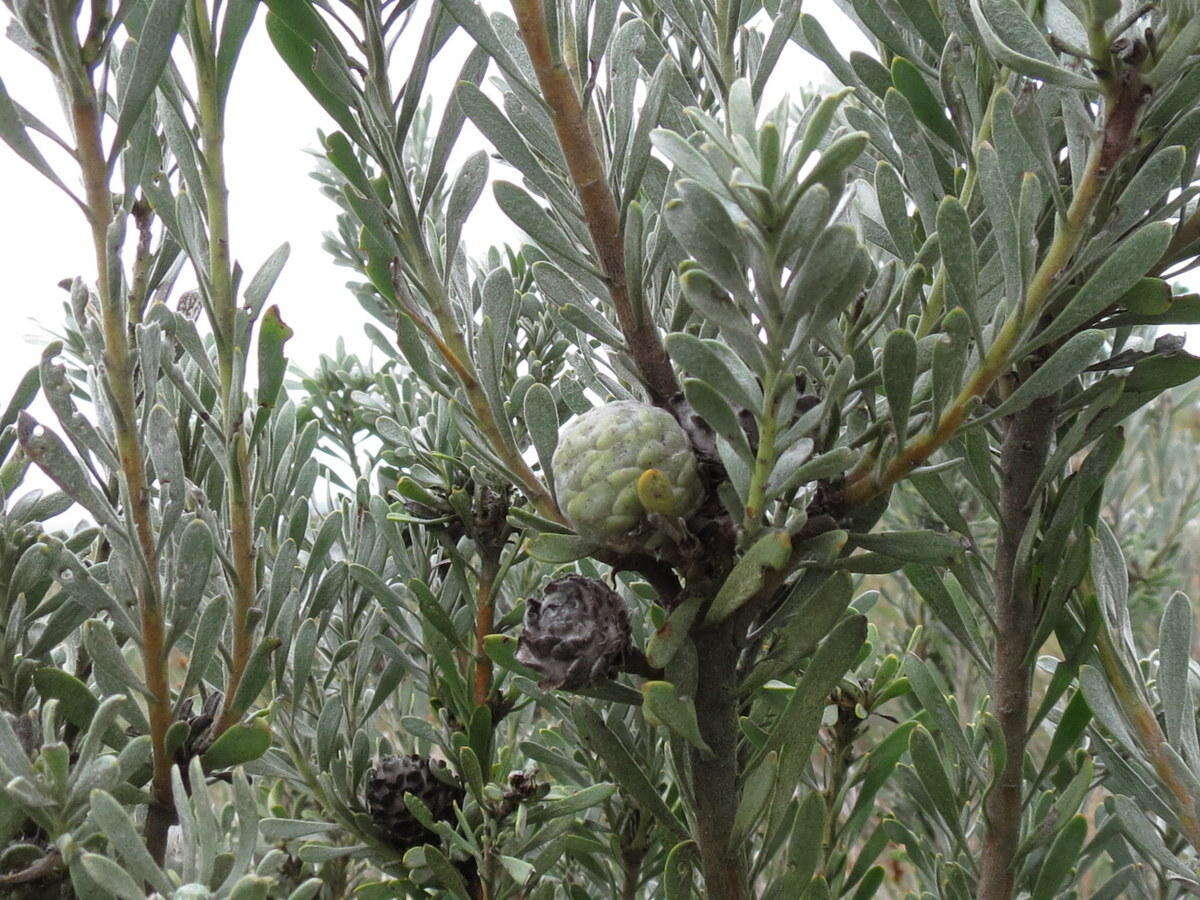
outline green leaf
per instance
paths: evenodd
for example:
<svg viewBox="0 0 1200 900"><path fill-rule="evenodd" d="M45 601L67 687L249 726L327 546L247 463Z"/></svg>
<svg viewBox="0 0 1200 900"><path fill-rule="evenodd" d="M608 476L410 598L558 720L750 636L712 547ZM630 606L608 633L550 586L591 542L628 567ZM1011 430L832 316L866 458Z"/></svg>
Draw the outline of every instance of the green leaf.
<svg viewBox="0 0 1200 900"><path fill-rule="evenodd" d="M145 894L136 881L115 862L97 854L84 852L80 858L81 863L89 876L101 887L120 900L144 900Z"/></svg>
<svg viewBox="0 0 1200 900"><path fill-rule="evenodd" d="M757 382L735 356L731 357L722 351L726 349L716 341L703 340L689 333L678 332L667 335L666 346L672 358L683 370L695 376L739 406L755 413L761 412L762 402L762 392Z"/></svg>
<svg viewBox="0 0 1200 900"><path fill-rule="evenodd" d="M269 664L271 655L282 645L281 638L271 637L261 639L250 658L230 708L230 712L237 717L241 717L266 687L270 674Z"/></svg>
<svg viewBox="0 0 1200 900"><path fill-rule="evenodd" d="M917 119L908 100L898 91L892 88L887 91L884 103L884 110L888 127L901 154L902 166L909 194L916 207L927 234L936 230L937 205L946 192L926 132Z"/></svg>
<svg viewBox="0 0 1200 900"><path fill-rule="evenodd" d="M179 30L185 0L153 0L137 38L132 70L118 116L109 164L111 168L124 146L125 141L153 94L170 59L171 49Z"/></svg>
<svg viewBox="0 0 1200 900"><path fill-rule="evenodd" d="M138 691L148 696L148 692L141 678L134 672L125 659L109 627L98 619L92 619L85 623L82 630L83 642L95 665L123 687Z"/></svg>
<svg viewBox="0 0 1200 900"><path fill-rule="evenodd" d="M173 887L167 876L154 861L136 827L123 807L109 794L101 790L93 790L90 795L91 814L103 832L110 848L119 854L127 871L139 880L147 883L164 896L170 896Z"/></svg>
<svg viewBox="0 0 1200 900"><path fill-rule="evenodd" d="M1090 94L1099 92L1100 86L1096 81L1079 75L1061 66L1042 33L1015 0L970 0L975 22L988 51L997 63L1006 66L1021 74L1063 87L1084 91Z"/></svg>
<svg viewBox="0 0 1200 900"><path fill-rule="evenodd" d="M1156 222L1145 226L1118 244L1045 329L1035 335L1020 353L1027 353L1072 332L1102 313L1132 289L1152 266L1161 258L1172 238L1173 226L1168 222Z"/></svg>
<svg viewBox="0 0 1200 900"><path fill-rule="evenodd" d="M651 636L646 652L648 663L657 668L664 668L670 663L679 649L687 639L691 628L706 599L701 593L689 597L672 611L663 625Z"/></svg>
<svg viewBox="0 0 1200 900"><path fill-rule="evenodd" d="M791 541L786 531L779 530L769 532L758 539L737 563L722 585L713 601L705 618L706 625L714 625L723 621L739 609L762 588L768 570L780 570L786 565L791 553Z"/></svg>
<svg viewBox="0 0 1200 900"><path fill-rule="evenodd" d="M941 256L958 304L963 310L974 310L977 300L978 252L972 235L969 215L960 201L954 197L946 196L937 209L936 220L937 234Z"/></svg>
<svg viewBox="0 0 1200 900"><path fill-rule="evenodd" d="M1169 871L1181 876L1189 882L1194 881L1195 872L1165 845L1156 825L1147 818L1147 814L1126 796L1115 796L1108 801L1125 834L1133 844L1147 856Z"/></svg>
<svg viewBox="0 0 1200 900"><path fill-rule="evenodd" d="M458 85L456 96L459 105L469 119L505 160L533 184L542 193L552 198L560 195L561 191L545 165L540 161L516 127L497 105L475 84L465 82Z"/></svg>
<svg viewBox="0 0 1200 900"><path fill-rule="evenodd" d="M596 806L611 797L617 791L617 785L613 783L599 783L562 798L550 799L539 805L530 818L542 821L578 813Z"/></svg>
<svg viewBox="0 0 1200 900"><path fill-rule="evenodd" d="M802 727L813 711L819 712L826 704L829 694L853 664L866 639L867 625L865 617L857 614L843 619L821 643L811 659L784 710L775 724L763 749L767 752L788 748L795 751L804 750L803 756L807 760L807 751L804 747L812 737L797 741L803 732ZM788 789L786 782L780 787Z"/></svg>
<svg viewBox="0 0 1200 900"><path fill-rule="evenodd" d="M1031 896L1032 900L1052 900L1060 895L1059 891L1071 870L1080 862L1080 855L1088 830L1088 822L1085 816L1076 815L1058 832L1042 864Z"/></svg>
<svg viewBox="0 0 1200 900"><path fill-rule="evenodd" d="M914 260L916 253L913 236L913 232L906 207L907 197L904 186L895 168L886 161L882 160L877 163L874 178L874 186L884 224L901 260L909 264Z"/></svg>
<svg viewBox="0 0 1200 900"><path fill-rule="evenodd" d="M1092 714L1082 692L1075 691L1062 713L1046 754L1042 771L1050 772L1057 765L1083 734L1092 718Z"/></svg>
<svg viewBox="0 0 1200 900"><path fill-rule="evenodd" d="M1200 358L1183 351L1177 351L1143 360L1135 366L1125 382L1125 393L1149 393L1155 395L1171 388L1185 384L1200 376Z"/></svg>
<svg viewBox="0 0 1200 900"><path fill-rule="evenodd" d="M788 851L788 862L794 869L801 883L807 883L816 871L821 858L822 840L824 834L826 813L824 802L819 791L809 791L799 806L793 826Z"/></svg>
<svg viewBox="0 0 1200 900"><path fill-rule="evenodd" d="M99 523L112 528L118 533L125 533L123 523L107 500L94 488L91 481L80 464L57 434L43 427L28 412L22 411L18 414L17 433L22 449L59 488L88 511Z"/></svg>
<svg viewBox="0 0 1200 900"><path fill-rule="evenodd" d="M41 174L63 190L69 191L29 136L20 111L9 95L2 80L0 80L0 138L19 156Z"/></svg>
<svg viewBox="0 0 1200 900"><path fill-rule="evenodd" d="M1165 719L1168 741L1177 749L1195 751L1197 746L1195 711L1188 683L1194 621L1191 605L1186 596L1177 592L1168 601L1162 617L1159 634L1159 653L1158 690Z"/></svg>
<svg viewBox="0 0 1200 900"><path fill-rule="evenodd" d="M476 43L488 53L504 73L506 79L513 88L522 91L526 99L541 103L541 95L528 84L521 70L494 29L482 7L473 0L441 0L442 5Z"/></svg>
<svg viewBox="0 0 1200 900"><path fill-rule="evenodd" d="M1157 85L1165 84L1185 69L1200 43L1200 17L1196 17L1193 13L1180 31L1173 39L1156 63L1146 74L1147 83Z"/></svg>
<svg viewBox="0 0 1200 900"><path fill-rule="evenodd" d="M310 94L356 144L361 144L364 139L361 129L347 105L319 76L315 70L318 45L324 53L337 43L324 27L319 18L306 4L289 2L285 0L268 0L269 12L266 22L268 34L276 50Z"/></svg>
<svg viewBox="0 0 1200 900"><path fill-rule="evenodd" d="M536 452L545 480L552 484L554 479L551 461L558 442L559 419L557 409L550 389L541 383L535 383L525 392L524 403L524 419Z"/></svg>
<svg viewBox="0 0 1200 900"><path fill-rule="evenodd" d="M255 273L243 292L245 303L251 314L251 320L257 318L290 255L290 244L284 243L273 252Z"/></svg>
<svg viewBox="0 0 1200 900"><path fill-rule="evenodd" d="M689 835L687 830L666 804L661 794L620 739L592 707L580 704L574 711L576 722L580 725L584 741L603 761L605 766L621 787L642 809L652 814L665 827L679 837L685 838Z"/></svg>
<svg viewBox="0 0 1200 900"><path fill-rule="evenodd" d="M918 119L936 135L952 147L961 152L962 144L957 132L944 110L944 104L937 99L917 67L903 57L898 56L892 61L891 74L892 84L908 99Z"/></svg>
<svg viewBox="0 0 1200 900"><path fill-rule="evenodd" d="M67 722L82 730L86 730L99 704L99 700L94 696L84 683L69 673L54 667L43 667L34 671L33 680L35 688L44 701L54 699L59 701L59 708Z"/></svg>
<svg viewBox="0 0 1200 900"><path fill-rule="evenodd" d="M570 267L573 272L598 277L599 273L586 259L570 237L535 199L521 187L506 181L498 181L493 184L493 193L497 204L507 217L557 261Z"/></svg>
<svg viewBox="0 0 1200 900"><path fill-rule="evenodd" d="M431 869L441 886L452 896L461 900L470 900L471 895L461 874L441 850L431 844L427 844L424 849L426 865Z"/></svg>
<svg viewBox="0 0 1200 900"><path fill-rule="evenodd" d="M930 795L939 814L949 828L956 834L960 833L959 817L963 806L950 782L945 766L932 736L924 727L918 725L909 735L909 753L918 777Z"/></svg>
<svg viewBox="0 0 1200 900"><path fill-rule="evenodd" d="M1026 379L998 406L972 422L974 427L1017 412L1040 398L1056 393L1075 379L1096 359L1107 341L1106 332L1099 330L1088 330L1076 334L1060 347Z"/></svg>
<svg viewBox="0 0 1200 900"><path fill-rule="evenodd" d="M218 596L208 601L205 605L192 637L188 668L181 694L186 697L199 685L210 668L217 650L225 625L227 612L227 602L224 597Z"/></svg>
<svg viewBox="0 0 1200 900"><path fill-rule="evenodd" d="M968 626L941 577L929 565L913 564L904 567L904 574L913 587L932 610L937 619L969 650L976 659L982 661L986 658L976 641L974 632Z"/></svg>
<svg viewBox="0 0 1200 900"><path fill-rule="evenodd" d="M516 659L517 639L509 635L497 634L491 634L484 638L484 651L491 660L504 669L524 676L535 682L540 681L542 677L541 673L521 663Z"/></svg>
<svg viewBox="0 0 1200 900"><path fill-rule="evenodd" d="M261 718L256 718L247 723L238 723L227 729L204 753L201 758L208 770L217 770L245 764L261 757L270 746L272 735L267 723Z"/></svg>
<svg viewBox="0 0 1200 900"><path fill-rule="evenodd" d="M934 531L914 530L852 535L851 539L859 547L907 562L943 566L948 565L961 555L964 549L960 540L952 535Z"/></svg>
<svg viewBox="0 0 1200 900"><path fill-rule="evenodd" d="M679 696L675 685L664 681L645 681L641 688L643 699L643 710L648 721L656 725L665 726L697 747L706 758L711 757L712 751L701 736L695 708L691 698Z"/></svg>
<svg viewBox="0 0 1200 900"><path fill-rule="evenodd" d="M528 555L534 559L547 564L563 564L588 557L596 548L594 543L576 535L561 534L544 532L527 539L523 546Z"/></svg>
<svg viewBox="0 0 1200 900"><path fill-rule="evenodd" d="M1138 168L1116 202L1116 215L1105 225L1110 234L1121 234L1136 223L1149 211L1155 208L1172 189L1178 187L1188 152L1183 146L1167 146L1159 150Z"/></svg>
<svg viewBox="0 0 1200 900"><path fill-rule="evenodd" d="M1021 267L1021 248L1010 185L1006 183L998 153L990 143L983 142L977 150L979 184L982 189L987 216L991 224L1004 275L1004 299L1012 303L1018 302L1024 293L1024 276Z"/></svg>
<svg viewBox="0 0 1200 900"><path fill-rule="evenodd" d="M232 79L234 68L259 6L259 0L228 0L220 32L216 61L217 77L217 95L223 105L227 97Z"/></svg>
<svg viewBox="0 0 1200 900"><path fill-rule="evenodd" d="M942 689L935 679L931 663L910 654L904 661L903 670L920 704L932 719L931 725L941 738L953 745L961 760L971 767L977 778L986 783L973 750L959 721L952 710Z"/></svg>
<svg viewBox="0 0 1200 900"><path fill-rule="evenodd" d="M915 337L908 330L898 329L889 335L884 345L881 364L881 372L884 392L890 408L897 446L903 447L906 442L914 386L917 375L917 345Z"/></svg>
<svg viewBox="0 0 1200 900"><path fill-rule="evenodd" d="M690 900L694 896L693 890L692 859L696 842L688 840L676 844L669 853L664 867L663 884L666 900Z"/></svg>
<svg viewBox="0 0 1200 900"><path fill-rule="evenodd" d="M776 785L779 766L779 754L771 751L744 779L732 829L733 839L738 843L748 840L759 825Z"/></svg>
<svg viewBox="0 0 1200 900"><path fill-rule="evenodd" d="M685 396L698 415L718 434L728 442L733 448L748 464L753 462L754 457L737 415L723 394L711 385L696 378L686 378L683 385Z"/></svg>
<svg viewBox="0 0 1200 900"><path fill-rule="evenodd" d="M274 405L282 387L288 361L284 355L284 345L294 335L294 331L281 320L278 306L272 305L267 311L260 326L258 344L258 404L263 407L270 407Z"/></svg>

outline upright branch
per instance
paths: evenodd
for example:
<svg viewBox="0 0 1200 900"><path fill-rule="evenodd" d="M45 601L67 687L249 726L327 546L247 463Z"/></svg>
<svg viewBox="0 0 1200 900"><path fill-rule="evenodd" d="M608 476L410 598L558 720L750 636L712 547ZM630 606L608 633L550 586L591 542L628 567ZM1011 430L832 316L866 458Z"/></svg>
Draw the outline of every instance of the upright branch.
<svg viewBox="0 0 1200 900"><path fill-rule="evenodd" d="M853 509L887 492L957 435L977 403L1014 364L1013 354L1031 325L1038 321L1054 288L1089 232L1089 226L1109 175L1132 145L1136 124L1145 99L1145 87L1133 70L1109 86L1105 96L1102 131L1092 150L1067 212L1057 223L1054 238L1028 285L1024 298L1006 321L970 378L932 427L910 440L882 469L867 465L859 466L844 487L834 505L843 510Z"/></svg>
<svg viewBox="0 0 1200 900"><path fill-rule="evenodd" d="M554 126L575 187L621 329L642 381L655 404L669 409L669 400L679 392L679 384L653 321L646 311L635 307L629 294L624 261L624 242L618 207L608 180L605 166L596 147L578 91L568 69L551 46L542 0L511 0L519 31L536 73L541 91L550 109Z"/></svg>
<svg viewBox="0 0 1200 900"><path fill-rule="evenodd" d="M1031 672L1026 660L1037 619L1036 598L1028 573L1022 569L1018 556L1023 537L1030 523L1036 498L1033 492L1046 464L1054 434L1055 402L1053 397L1040 399L1013 416L1006 424L1005 437L1000 451L999 476L1001 488L999 534L997 544L994 581L996 630L993 676L993 698L1006 749L1005 766L986 802L986 835L982 852L979 897L983 900L1006 900L1013 895L1014 861L1021 835L1020 823L1023 804L1023 767L1027 738Z"/></svg>
<svg viewBox="0 0 1200 900"><path fill-rule="evenodd" d="M227 497L234 578L234 596L232 630L233 643L223 705L213 731L214 738L234 724L240 716L234 701L253 650L253 626L250 616L257 594L253 520L253 491L249 451L243 427L243 386L235 381L236 331L236 302L230 244L228 198L224 154L224 107L218 84L216 46L209 19L206 0L197 0L190 7L193 52L197 73L197 106L204 163L203 174L208 231L208 271L202 274L201 285L207 285L208 299L217 348L223 418L221 423L228 463Z"/></svg>
<svg viewBox="0 0 1200 900"><path fill-rule="evenodd" d="M160 862L165 854L167 831L174 817L166 736L172 722L171 699L167 668L164 617L158 578L158 549L151 515L149 484L138 426L135 381L135 356L129 341L126 303L112 277L114 267L108 233L114 222L113 202L108 183L109 171L102 144L102 117L98 96L91 83L68 82L77 156L82 176L97 268L97 283L104 341L104 382L110 402L125 501L136 538L135 552L143 566L136 589L145 679L149 694L148 715L152 745L153 795L145 826L147 846L154 858Z"/></svg>

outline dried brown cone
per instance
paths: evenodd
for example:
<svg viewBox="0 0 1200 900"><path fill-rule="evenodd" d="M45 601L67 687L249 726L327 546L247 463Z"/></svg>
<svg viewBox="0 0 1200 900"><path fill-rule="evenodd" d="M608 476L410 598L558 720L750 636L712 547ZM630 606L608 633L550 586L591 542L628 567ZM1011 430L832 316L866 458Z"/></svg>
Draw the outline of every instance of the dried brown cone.
<svg viewBox="0 0 1200 900"><path fill-rule="evenodd" d="M462 802L465 796L463 789L440 779L434 772L434 767L445 769L445 762L433 761L418 755L387 756L379 760L369 775L366 796L369 811L376 824L394 846L403 851L437 838L435 834L424 826L409 810L404 801L405 793L411 793L425 804L435 822L451 822L455 819L454 804Z"/></svg>
<svg viewBox="0 0 1200 900"><path fill-rule="evenodd" d="M621 596L601 582L578 575L569 575L551 582L544 589L542 600L529 598L524 617L524 630L519 640L517 660L542 674L541 687L576 689L613 677L632 650L627 610Z"/></svg>

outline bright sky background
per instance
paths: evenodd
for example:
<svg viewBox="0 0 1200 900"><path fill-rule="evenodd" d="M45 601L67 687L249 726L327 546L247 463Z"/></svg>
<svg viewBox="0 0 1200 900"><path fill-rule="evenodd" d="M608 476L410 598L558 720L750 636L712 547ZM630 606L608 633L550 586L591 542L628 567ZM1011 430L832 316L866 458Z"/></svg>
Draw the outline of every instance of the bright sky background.
<svg viewBox="0 0 1200 900"><path fill-rule="evenodd" d="M334 227L335 206L320 194L310 176L317 128L331 129L331 122L277 57L267 37L261 10L236 71L227 117L227 159L234 255L249 274L282 242L291 243L291 257L271 297L297 334L288 347L291 360L309 368L321 353L331 353L340 335L354 351L369 353L361 327L366 318L344 285L354 274L335 265L321 247L322 233ZM0 225L0 409L20 374L37 361L47 331L60 323L65 294L56 283L81 273L90 282L95 272L90 237L79 210L59 191L0 143L0 182L4 213ZM47 71L5 38L0 40L0 75L12 97L63 134L68 134ZM515 240L517 231L495 208L487 191L468 225L467 240L480 250L490 241ZM819 16L844 52L870 46L829 0L810 0L805 8ZM439 58L427 84L440 105L437 88L452 86L470 45L461 33ZM795 48L777 72L780 85L803 87L826 78L825 68ZM468 129L459 144L459 158L485 145L479 134ZM484 6L502 10L508 4L493 0ZM191 281L186 269L180 284Z"/></svg>
<svg viewBox="0 0 1200 900"><path fill-rule="evenodd" d="M310 368L321 353L332 352L337 338L343 336L352 350L369 353L360 325L366 319L344 284L353 274L334 265L321 247L321 233L333 227L335 206L320 195L311 177L316 128L330 128L330 122L277 57L267 38L260 12L236 73L228 110L227 147L234 255L251 274L276 246L289 241L292 255L271 297L296 333L288 352L293 361ZM0 408L22 372L36 362L47 333L60 323L65 294L56 283L79 274L91 281L95 271L89 236L80 213L67 198L0 143L0 181L3 212L0 223ZM0 38L0 76L13 97L64 134L68 134L47 71L12 43ZM809 0L805 10L819 17L842 52L870 49L868 42L828 0ZM493 208L488 191L468 226L467 240L475 247L516 237L516 230ZM793 45L777 72L776 85L781 92L827 80L825 68ZM428 82L432 90L451 87L469 44L461 33L440 57ZM477 133L466 131L459 147L462 156L484 144ZM503 0L488 0L487 8L504 9Z"/></svg>

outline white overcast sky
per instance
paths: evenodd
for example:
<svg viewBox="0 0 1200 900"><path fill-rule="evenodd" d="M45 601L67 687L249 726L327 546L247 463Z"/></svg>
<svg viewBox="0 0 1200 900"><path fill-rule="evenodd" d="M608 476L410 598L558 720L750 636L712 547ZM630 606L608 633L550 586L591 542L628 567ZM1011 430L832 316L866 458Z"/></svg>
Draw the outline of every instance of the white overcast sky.
<svg viewBox="0 0 1200 900"><path fill-rule="evenodd" d="M330 129L330 122L277 57L266 36L260 11L236 74L228 111L227 147L234 254L249 274L282 242L291 243L291 257L271 297L297 334L289 347L292 360L310 368L321 353L332 352L337 336L345 337L350 348L367 352L361 332L362 313L344 285L352 273L334 266L321 247L321 234L332 227L334 210L310 178L317 127ZM57 328L64 294L56 282L81 273L91 281L95 269L88 234L80 213L67 198L0 143L0 350L0 409L20 374L37 360L47 329ZM55 93L45 70L11 42L0 38L0 73L11 96L66 135ZM829 0L810 0L805 9L819 17L844 55L855 49L870 50L867 42ZM793 46L776 74L780 91L826 81L825 68ZM468 237L478 249L487 241L515 240L516 230L493 209L486 196L470 223ZM443 54L429 81L432 90L451 86L466 51L467 41L461 34ZM459 148L469 153L484 143L477 133L467 131ZM484 6L502 10L507 4L493 0ZM432 0L421 0L422 13Z"/></svg>

